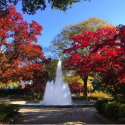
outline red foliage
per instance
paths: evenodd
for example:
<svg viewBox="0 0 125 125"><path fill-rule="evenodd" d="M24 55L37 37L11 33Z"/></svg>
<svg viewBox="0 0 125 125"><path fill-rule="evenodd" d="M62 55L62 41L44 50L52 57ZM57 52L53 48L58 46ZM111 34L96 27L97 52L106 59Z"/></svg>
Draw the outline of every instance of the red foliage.
<svg viewBox="0 0 125 125"><path fill-rule="evenodd" d="M69 85L69 86L71 93L80 94L80 92L84 92L84 88L81 83L77 82L73 82L73 83Z"/></svg>
<svg viewBox="0 0 125 125"><path fill-rule="evenodd" d="M75 37L71 37L71 40L73 40L72 47L69 48L64 50L64 53L69 53L71 54L70 58L66 61L66 65L65 65L68 69L73 70L77 69L77 74L81 76L87 75L91 75L93 76L95 72L98 72L100 76L101 74L103 77L103 82L107 84L113 85L114 84L120 84L125 83L125 38L125 26L119 26L115 28L105 28L99 29L95 32L93 32L86 30L80 35L78 35ZM90 53L86 54L79 54L79 50L82 49L88 49Z"/></svg>
<svg viewBox="0 0 125 125"><path fill-rule="evenodd" d="M31 84L33 85L26 86L24 89L24 91L27 93L31 93L29 92L33 93L40 92L44 92L46 84L46 82L41 82L41 80L36 80Z"/></svg>
<svg viewBox="0 0 125 125"><path fill-rule="evenodd" d="M44 60L45 60L44 53L43 55L42 48L38 45L33 44L33 42L37 43L37 39L36 35L41 35L42 27L38 23L34 21L30 24L23 20L23 18L21 14L17 12L15 6L11 5L9 5L8 8L9 13L6 17L0 18L0 35L1 39L0 44L0 49L4 48L3 52L0 52L0 81L4 82L5 83L9 82L10 80L15 81L21 80L20 77L23 77L24 80L26 74L28 78L33 78L34 70L35 69L41 71L41 69L43 65L38 63L38 57L41 61ZM12 42L9 41L8 43L7 38L13 38ZM31 71L28 73L29 69ZM4 11L2 10L0 10L0 11ZM25 63L25 67L24 65Z"/></svg>

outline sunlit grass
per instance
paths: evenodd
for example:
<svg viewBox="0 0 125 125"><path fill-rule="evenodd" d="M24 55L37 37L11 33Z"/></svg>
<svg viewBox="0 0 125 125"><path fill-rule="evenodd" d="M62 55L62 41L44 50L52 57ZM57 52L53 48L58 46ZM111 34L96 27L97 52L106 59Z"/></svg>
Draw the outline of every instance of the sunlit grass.
<svg viewBox="0 0 125 125"><path fill-rule="evenodd" d="M111 95L110 95L106 93L88 93L88 96L93 97L97 97L98 99L109 98L111 99L112 98Z"/></svg>
<svg viewBox="0 0 125 125"><path fill-rule="evenodd" d="M86 98L90 100L93 99L91 100L95 99L94 100L107 99L112 99L114 98L110 95L106 93L100 92L102 93L87 93L87 97L89 98ZM81 98L84 97L84 96L81 92L79 96L75 94L74 94L71 96L75 99L87 99L85 98Z"/></svg>

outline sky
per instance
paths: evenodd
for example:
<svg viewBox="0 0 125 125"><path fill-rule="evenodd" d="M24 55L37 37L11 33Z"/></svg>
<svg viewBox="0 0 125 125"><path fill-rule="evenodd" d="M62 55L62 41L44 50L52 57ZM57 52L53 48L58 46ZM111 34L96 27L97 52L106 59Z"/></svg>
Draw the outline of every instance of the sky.
<svg viewBox="0 0 125 125"><path fill-rule="evenodd" d="M53 40L56 35L60 33L61 29L66 26L69 26L69 24L76 24L82 21L87 20L91 17L95 17L103 19L114 25L125 24L125 0L91 0L91 2L82 0L81 2L75 3L73 4L72 8L67 10L65 14L63 11L57 10L52 10L49 3L47 3L47 7L46 9L42 11L40 10L36 11L36 14L34 15L23 14L22 9L21 11L22 6L20 1L16 6L16 11L22 14L24 20L25 20L29 23L33 22L31 21L33 20L40 24L43 28L42 32L42 36L38 36L38 44L40 44L43 48L49 46L51 41ZM44 54L47 55L47 53Z"/></svg>

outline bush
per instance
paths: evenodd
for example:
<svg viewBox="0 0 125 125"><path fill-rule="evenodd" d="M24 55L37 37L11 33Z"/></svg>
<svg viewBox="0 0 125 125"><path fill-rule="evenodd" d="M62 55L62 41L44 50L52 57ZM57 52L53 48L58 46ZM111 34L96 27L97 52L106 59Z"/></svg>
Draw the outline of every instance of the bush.
<svg viewBox="0 0 125 125"><path fill-rule="evenodd" d="M73 96L75 97L72 96L72 99L75 100L90 100L90 97L86 96L81 96L77 97Z"/></svg>
<svg viewBox="0 0 125 125"><path fill-rule="evenodd" d="M27 96L26 99L29 100L37 100L37 96Z"/></svg>
<svg viewBox="0 0 125 125"><path fill-rule="evenodd" d="M121 103L124 104L125 104L125 100L121 99L117 99L116 101Z"/></svg>
<svg viewBox="0 0 125 125"><path fill-rule="evenodd" d="M119 108L119 110L118 114L119 118L125 118L125 104L121 104Z"/></svg>
<svg viewBox="0 0 125 125"><path fill-rule="evenodd" d="M108 102L103 102L105 103L102 103L101 112L104 113L102 114L106 116L105 112L106 106Z"/></svg>
<svg viewBox="0 0 125 125"><path fill-rule="evenodd" d="M94 93L99 93L99 91L95 90Z"/></svg>
<svg viewBox="0 0 125 125"><path fill-rule="evenodd" d="M110 118L117 119L118 119L118 112L120 107L120 103L115 101L113 102L108 102L105 107L105 115Z"/></svg>
<svg viewBox="0 0 125 125"><path fill-rule="evenodd" d="M10 96L15 95L18 96L26 94L25 93L23 89L19 89L18 88L14 89L0 89L0 96Z"/></svg>
<svg viewBox="0 0 125 125"><path fill-rule="evenodd" d="M125 124L125 118L122 118L118 120L115 124Z"/></svg>
<svg viewBox="0 0 125 125"><path fill-rule="evenodd" d="M104 106L105 103L108 103L108 100L106 99L102 100L100 100L96 101L95 106L96 110L101 113L103 113L102 106Z"/></svg>
<svg viewBox="0 0 125 125"><path fill-rule="evenodd" d="M90 99L94 100L98 100L98 98L97 97L89 96L77 96L79 97L75 96L72 96L72 99L75 100L90 100Z"/></svg>
<svg viewBox="0 0 125 125"><path fill-rule="evenodd" d="M94 100L98 100L98 97L93 96L89 96L90 99Z"/></svg>
<svg viewBox="0 0 125 125"><path fill-rule="evenodd" d="M44 96L43 92L38 98L38 100L42 100Z"/></svg>
<svg viewBox="0 0 125 125"><path fill-rule="evenodd" d="M1 119L7 116L8 115L9 115L14 112L18 112L19 110L19 106L16 104L10 104L5 102L1 104L0 105L0 119Z"/></svg>

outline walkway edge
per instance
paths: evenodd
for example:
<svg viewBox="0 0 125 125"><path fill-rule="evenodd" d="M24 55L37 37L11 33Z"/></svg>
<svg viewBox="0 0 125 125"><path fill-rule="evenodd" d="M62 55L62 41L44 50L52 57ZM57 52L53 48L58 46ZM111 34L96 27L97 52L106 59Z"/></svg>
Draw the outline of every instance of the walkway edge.
<svg viewBox="0 0 125 125"><path fill-rule="evenodd" d="M102 116L100 115L96 112L95 111L94 116L102 121L106 124L112 124L112 123Z"/></svg>

